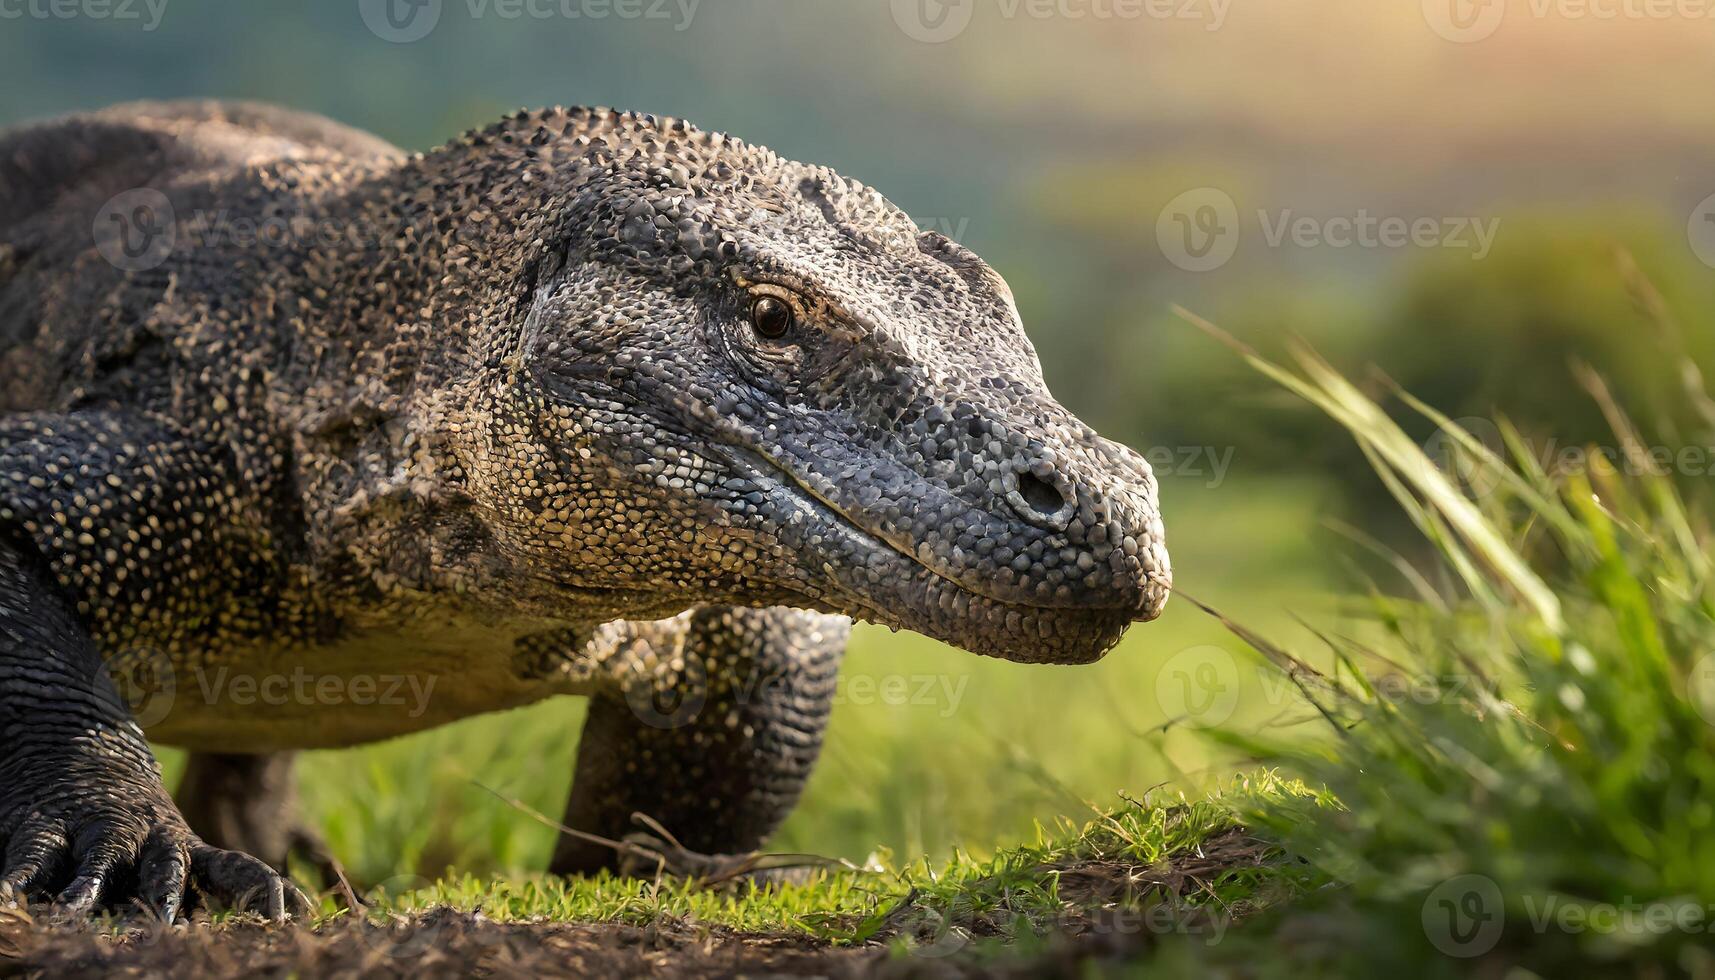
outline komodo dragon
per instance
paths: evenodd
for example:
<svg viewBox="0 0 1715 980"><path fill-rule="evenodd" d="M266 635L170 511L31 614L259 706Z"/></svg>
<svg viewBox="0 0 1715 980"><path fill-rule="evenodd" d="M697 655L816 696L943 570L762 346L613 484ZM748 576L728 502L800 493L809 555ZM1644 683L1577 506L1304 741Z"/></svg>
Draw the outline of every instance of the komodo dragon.
<svg viewBox="0 0 1715 980"><path fill-rule="evenodd" d="M851 617L918 631L979 653L1032 663L1090 663L1163 606L1171 585L1153 475L1139 454L1099 436L1051 398L1006 282L970 250L913 222L868 186L672 118L581 108L523 112L422 155L315 116L252 103L134 103L0 133L0 827L5 885L77 912L138 901L170 919L196 894L282 918L302 897L278 873L290 750L360 744L568 692L591 698L565 822L592 835L621 838L643 812L699 854L754 850L794 804L818 750ZM614 865L612 848L563 835L551 868L570 874ZM143 733L192 752L177 805L166 791ZM419 711L379 695L389 677L431 692Z"/></svg>

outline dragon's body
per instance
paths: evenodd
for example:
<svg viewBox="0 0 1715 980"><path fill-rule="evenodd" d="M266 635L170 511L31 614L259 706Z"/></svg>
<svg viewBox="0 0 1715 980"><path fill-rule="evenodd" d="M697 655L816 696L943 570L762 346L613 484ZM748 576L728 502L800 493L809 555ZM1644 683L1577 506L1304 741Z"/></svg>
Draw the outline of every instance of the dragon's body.
<svg viewBox="0 0 1715 980"><path fill-rule="evenodd" d="M962 246L916 227L871 189L678 121L584 109L523 113L427 154L413 155L321 118L251 104L170 103L126 105L0 134L0 692L0 820L7 880L82 907L130 889L175 906L187 872L216 893L260 886L275 912L288 894L262 863L203 841L264 848L232 817L281 775L262 753L364 742L566 692L593 698L568 823L613 838L646 811L695 849L752 849L790 807L816 753L850 616L912 628L983 653L1045 663L1090 661L1163 604L1170 581L1150 471L1138 456L1087 429L1049 397L1003 280ZM183 818L166 797L137 724L157 740L194 749ZM613 854L568 836L555 859L560 871L599 867Z"/></svg>

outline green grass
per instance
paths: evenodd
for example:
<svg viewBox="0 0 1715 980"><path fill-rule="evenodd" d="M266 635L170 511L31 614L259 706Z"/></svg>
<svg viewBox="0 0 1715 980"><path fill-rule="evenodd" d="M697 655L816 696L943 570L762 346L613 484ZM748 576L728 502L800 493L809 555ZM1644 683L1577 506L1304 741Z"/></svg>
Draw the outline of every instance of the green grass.
<svg viewBox="0 0 1715 980"><path fill-rule="evenodd" d="M906 955L1009 956L1047 939L1079 917L1151 912L1175 922L1203 921L1219 928L1305 894L1325 881L1320 872L1288 857L1280 847L1241 834L1232 800L1329 807L1331 798L1267 773L1234 781L1207 800L1170 798L1127 802L1082 822L1062 817L1053 828L1039 828L1032 843L1002 849L986 859L959 852L943 862L918 861L869 869L816 871L803 883L709 889L680 879L620 879L605 874L590 878L457 876L402 889L372 891L370 915L377 920L443 906L482 913L498 922L542 920L647 924L667 917L764 933L801 933L845 946L882 938ZM1093 868L1119 886L1107 891L1060 887L1064 872ZM1219 838L1232 858L1204 869L1193 861L1200 850ZM329 918L343 915L330 895L323 904Z"/></svg>
<svg viewBox="0 0 1715 980"><path fill-rule="evenodd" d="M1456 447L1454 467L1438 468L1376 405L1307 351L1290 370L1245 353L1254 366L1323 409L1351 432L1440 556L1440 567L1398 577L1367 604L1368 630L1358 635L1322 633L1318 641L1335 666L1322 672L1257 633L1251 639L1327 722L1321 739L1227 731L1224 741L1332 791L1340 808L1272 798L1243 808L1247 825L1271 835L1343 885L1330 902L1339 938L1318 953L1318 965L1365 973L1460 974L1475 964L1523 966L1538 973L1709 974L1715 967L1708 940L1715 911L1715 550L1708 486L1642 465L1589 465L1546 472L1521 435L1501 422L1506 448L1494 450L1406 394L1404 403L1444 426ZM1594 374L1580 377L1615 426L1615 444L1635 463L1647 459L1641 439Z"/></svg>

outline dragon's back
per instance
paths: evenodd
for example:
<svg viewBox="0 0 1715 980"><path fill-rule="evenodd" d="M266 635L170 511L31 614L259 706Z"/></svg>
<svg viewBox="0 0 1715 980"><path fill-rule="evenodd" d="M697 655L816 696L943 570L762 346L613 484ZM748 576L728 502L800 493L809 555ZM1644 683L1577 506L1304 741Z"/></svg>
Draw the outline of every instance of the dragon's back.
<svg viewBox="0 0 1715 980"><path fill-rule="evenodd" d="M402 152L379 138L318 115L265 104L207 100L126 103L94 112L71 114L0 131L0 238L65 204L92 194L112 195L175 174L225 171L316 151L329 151L356 159L392 158Z"/></svg>
<svg viewBox="0 0 1715 980"><path fill-rule="evenodd" d="M162 300L168 296L243 290L229 257L217 249L167 251L172 240L162 236L209 215L239 214L260 196L254 175L271 165L298 160L369 162L399 158L401 151L376 137L316 115L254 103L211 101L138 102L26 124L0 133L0 411L64 410L77 401L148 394L137 387L163 384L163 357L182 318L162 314ZM169 193L178 207L158 208Z"/></svg>

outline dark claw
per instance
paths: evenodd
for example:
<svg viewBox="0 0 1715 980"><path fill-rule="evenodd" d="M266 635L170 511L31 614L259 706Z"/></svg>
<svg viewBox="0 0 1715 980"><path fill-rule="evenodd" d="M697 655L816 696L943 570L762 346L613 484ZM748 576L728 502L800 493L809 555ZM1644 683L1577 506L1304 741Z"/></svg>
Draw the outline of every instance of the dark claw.
<svg viewBox="0 0 1715 980"><path fill-rule="evenodd" d="M283 879L287 915L292 918L310 919L315 913L315 907L307 895L289 880Z"/></svg>
<svg viewBox="0 0 1715 980"><path fill-rule="evenodd" d="M277 872L263 861L241 852L223 850L198 842L191 849L191 874L201 890L231 908L257 913L274 922L284 922L288 909L287 890L297 893L293 902L307 908L308 901Z"/></svg>
<svg viewBox="0 0 1715 980"><path fill-rule="evenodd" d="M106 883L106 875L98 873L81 874L55 899L55 903L68 915L85 915L95 907L100 899Z"/></svg>
<svg viewBox="0 0 1715 980"><path fill-rule="evenodd" d="M5 855L5 875L0 884L8 887L22 900L43 890L56 878L68 846L63 824L56 820L44 818L35 818L25 823L11 839Z"/></svg>
<svg viewBox="0 0 1715 980"><path fill-rule="evenodd" d="M67 913L74 915L85 915L98 906L116 873L130 853L134 853L134 843L127 839L130 835L112 826L102 826L96 831L86 829L79 837L94 837L94 843L79 859L71 882L54 901Z"/></svg>
<svg viewBox="0 0 1715 980"><path fill-rule="evenodd" d="M189 870L188 848L183 840L165 831L157 829L146 843L138 862L138 894L146 908L165 922L173 922L182 906Z"/></svg>

